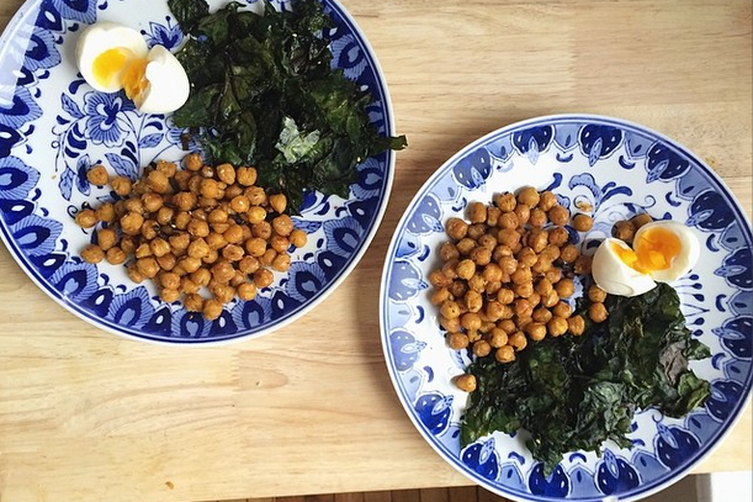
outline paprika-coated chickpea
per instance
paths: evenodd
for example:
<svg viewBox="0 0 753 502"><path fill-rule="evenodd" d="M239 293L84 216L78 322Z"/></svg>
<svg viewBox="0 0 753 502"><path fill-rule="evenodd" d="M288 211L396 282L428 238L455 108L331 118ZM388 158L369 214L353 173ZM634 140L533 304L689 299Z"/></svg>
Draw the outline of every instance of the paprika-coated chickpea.
<svg viewBox="0 0 753 502"><path fill-rule="evenodd" d="M602 323L607 319L608 315L607 309L603 303L597 302L599 303L593 303L589 306L588 311L589 318L596 323Z"/></svg>
<svg viewBox="0 0 753 502"><path fill-rule="evenodd" d="M97 223L97 219L95 211L91 209L83 209L76 214L75 219L76 223L83 228L90 228L94 227Z"/></svg>
<svg viewBox="0 0 753 502"><path fill-rule="evenodd" d="M104 203L95 210L95 215L96 219L100 222L111 223L116 220L116 214L113 203L107 202Z"/></svg>
<svg viewBox="0 0 753 502"><path fill-rule="evenodd" d="M278 213L283 213L287 206L287 200L284 194L273 194L268 196L268 200L269 204L274 211Z"/></svg>
<svg viewBox="0 0 753 502"><path fill-rule="evenodd" d="M476 201L470 203L467 208L468 216L469 220L473 223L481 223L485 222L487 217L486 206L485 204L481 202Z"/></svg>
<svg viewBox="0 0 753 502"><path fill-rule="evenodd" d="M518 193L517 198L518 203L533 208L538 204L540 200L540 196L538 192L534 187L529 186L524 188Z"/></svg>
<svg viewBox="0 0 753 502"><path fill-rule="evenodd" d="M467 234L468 228L468 224L464 221L462 219L453 217L448 220L445 226L446 234L452 239L458 241L464 238Z"/></svg>
<svg viewBox="0 0 753 502"><path fill-rule="evenodd" d="M554 225L562 227L566 225L568 221L569 217L569 211L564 207L558 204L552 207L547 213L549 219Z"/></svg>
<svg viewBox="0 0 753 502"><path fill-rule="evenodd" d="M567 319L568 327L568 332L575 336L581 336L585 330L585 321L581 315L577 315L571 317Z"/></svg>
<svg viewBox="0 0 753 502"><path fill-rule="evenodd" d="M113 190L118 196L122 197L126 197L131 193L132 187L132 183L130 179L124 176L116 176L110 183Z"/></svg>
<svg viewBox="0 0 753 502"><path fill-rule="evenodd" d="M202 311L205 318L209 320L214 320L220 317L223 309L222 303L216 299L212 298L213 299L205 300Z"/></svg>
<svg viewBox="0 0 753 502"><path fill-rule="evenodd" d="M474 375L470 374L464 374L458 376L455 380L455 384L457 388L461 390L469 393L475 391L477 386L476 379Z"/></svg>
<svg viewBox="0 0 753 502"><path fill-rule="evenodd" d="M503 363L508 363L514 361L516 356L515 355L514 348L510 345L506 345L499 348L495 351L495 358L498 362Z"/></svg>
<svg viewBox="0 0 753 502"><path fill-rule="evenodd" d="M568 326L566 319L558 316L553 316L547 323L547 331L549 335L553 337L557 337L562 335L567 332Z"/></svg>
<svg viewBox="0 0 753 502"><path fill-rule="evenodd" d="M254 185L257 179L257 172L255 168L251 167L241 167L236 170L236 180L240 185L248 187Z"/></svg>
<svg viewBox="0 0 753 502"><path fill-rule="evenodd" d="M98 186L102 186L106 185L109 181L109 176L105 167L101 165L96 165L87 172L87 178L89 182L93 184Z"/></svg>
<svg viewBox="0 0 753 502"><path fill-rule="evenodd" d="M113 247L108 249L106 253L105 258L108 263L112 265L118 265L122 264L126 261L127 257L126 253L122 249L118 247Z"/></svg>
<svg viewBox="0 0 753 502"><path fill-rule="evenodd" d="M495 205L504 213L512 211L515 209L517 202L514 194L508 192L498 195L494 200Z"/></svg>
<svg viewBox="0 0 753 502"><path fill-rule="evenodd" d="M183 303L186 309L190 312L200 312L203 308L204 300L202 296L196 293L192 293L194 294L189 294L184 298Z"/></svg>
<svg viewBox="0 0 753 502"><path fill-rule="evenodd" d="M99 263L105 259L105 252L100 246L96 245L90 245L81 251L80 256L85 262L95 264Z"/></svg>
<svg viewBox="0 0 753 502"><path fill-rule="evenodd" d="M572 223L572 227L576 230L580 232L586 232L590 230L593 226L593 220L590 216L583 214L578 214L573 217Z"/></svg>
<svg viewBox="0 0 753 502"><path fill-rule="evenodd" d="M572 308L567 302L559 301L552 309L553 315L567 319L572 315Z"/></svg>
<svg viewBox="0 0 753 502"><path fill-rule="evenodd" d="M529 222L531 213L531 209L526 205L518 204L513 211L516 216L518 220L519 225L525 225Z"/></svg>
<svg viewBox="0 0 753 502"><path fill-rule="evenodd" d="M265 268L261 268L254 273L254 283L258 288L262 288L270 286L273 283L274 279L272 272Z"/></svg>

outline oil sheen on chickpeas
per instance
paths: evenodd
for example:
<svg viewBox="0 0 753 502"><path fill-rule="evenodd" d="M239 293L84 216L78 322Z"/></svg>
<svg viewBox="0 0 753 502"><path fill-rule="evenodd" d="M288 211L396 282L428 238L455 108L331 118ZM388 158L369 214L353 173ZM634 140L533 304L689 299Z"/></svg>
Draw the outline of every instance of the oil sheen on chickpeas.
<svg viewBox="0 0 753 502"><path fill-rule="evenodd" d="M253 167L236 167L230 164L206 166L200 155L193 153L183 159L184 170L172 162L159 161L145 169L142 178L135 182L121 175L110 179L105 166L94 166L87 175L92 184L103 185L110 184L118 200L105 203L95 210L84 207L75 217L76 223L87 230L97 227L95 243L82 250L80 256L88 263L108 262L113 265L125 264L129 278L137 284L150 278L158 289L161 300L168 303L181 301L188 311L201 312L209 320L219 318L225 304L237 297L243 300L253 300L259 289L270 286L274 280L273 271L286 273L291 265L290 249L306 246L307 236L303 230L294 228L293 220L285 212L287 201L282 194L267 195L263 188L254 185L258 175Z"/></svg>
<svg viewBox="0 0 753 502"><path fill-rule="evenodd" d="M577 337L585 331L585 320L580 314L574 315L570 302L575 290L575 277L590 274L590 257L583 255L571 240L566 224L576 231L589 231L593 224L592 216L580 213L571 217L569 210L559 204L556 195L549 191L538 192L534 187L525 187L515 194L509 192L498 194L491 204L472 202L467 207L467 219L453 217L446 221L445 228L448 240L441 245L438 253L443 265L431 273L429 279L434 288L431 301L438 308L440 325L446 330L446 341L453 350L470 349L475 356L482 357L492 354L501 363L514 362L516 353L547 337L558 337L568 333ZM602 293L593 285L589 291L590 298L600 300L591 312L593 321L600 322L606 318ZM473 375L462 375L455 380L457 387L470 392L477 387Z"/></svg>

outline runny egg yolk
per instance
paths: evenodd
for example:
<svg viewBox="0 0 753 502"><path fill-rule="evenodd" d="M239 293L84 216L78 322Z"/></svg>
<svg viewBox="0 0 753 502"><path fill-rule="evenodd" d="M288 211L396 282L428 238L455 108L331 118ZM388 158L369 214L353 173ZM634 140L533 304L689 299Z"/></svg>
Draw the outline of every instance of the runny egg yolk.
<svg viewBox="0 0 753 502"><path fill-rule="evenodd" d="M108 82L119 75L128 98L133 100L145 90L149 83L145 76L148 60L145 58L136 58L132 51L126 48L120 47L116 47L108 50L99 55L94 61L92 69L93 74L96 79L101 82Z"/></svg>
<svg viewBox="0 0 753 502"><path fill-rule="evenodd" d="M612 249L626 265L644 274L649 274L654 271L663 270L670 268L674 259L681 254L682 245L678 236L671 231L664 228L658 227L648 229L632 244L635 250L621 247L613 243Z"/></svg>

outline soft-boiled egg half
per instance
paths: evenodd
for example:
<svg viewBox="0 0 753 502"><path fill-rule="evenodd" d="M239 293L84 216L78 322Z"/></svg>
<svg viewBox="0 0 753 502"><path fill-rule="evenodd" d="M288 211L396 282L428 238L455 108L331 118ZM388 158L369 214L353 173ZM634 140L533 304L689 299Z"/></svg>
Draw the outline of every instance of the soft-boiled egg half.
<svg viewBox="0 0 753 502"><path fill-rule="evenodd" d="M190 84L184 69L174 55L163 46L157 45L150 50L141 34L132 28L109 22L100 22L86 28L79 38L76 49L76 59L79 70L86 81L96 90L110 93L124 89L128 98L132 100L140 111L147 113L167 113L175 111L185 103L189 96Z"/></svg>
<svg viewBox="0 0 753 502"><path fill-rule="evenodd" d="M642 294L656 287L656 282L671 282L688 273L698 260L700 252L700 245L695 235L683 224L671 221L656 221L642 226L635 234L632 248L619 239L609 238L603 241L594 255L592 265L592 275L596 284L608 293L628 297Z"/></svg>

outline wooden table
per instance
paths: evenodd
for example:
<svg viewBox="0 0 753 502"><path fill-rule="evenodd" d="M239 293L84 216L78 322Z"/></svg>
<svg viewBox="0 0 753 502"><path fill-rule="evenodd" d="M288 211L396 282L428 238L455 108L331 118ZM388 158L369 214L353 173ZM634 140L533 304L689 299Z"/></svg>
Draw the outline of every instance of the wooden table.
<svg viewBox="0 0 753 502"><path fill-rule="evenodd" d="M399 133L407 134L411 147L399 154L392 198L379 233L361 263L343 285L308 316L269 337L222 347L182 349L136 343L102 332L65 311L35 287L0 245L0 500L11 502L39 501L182 501L459 485L469 483L432 451L403 412L389 380L380 345L377 294L384 255L397 220L420 185L456 150L486 132L520 119L559 112L585 112L613 115L647 125L680 141L707 160L729 185L751 215L751 189L751 1L525 1L449 0L434 3L416 0L342 0L371 40L390 86ZM731 434L694 472L751 470L751 406ZM4 26L23 0L4 0L0 6L0 27Z"/></svg>

